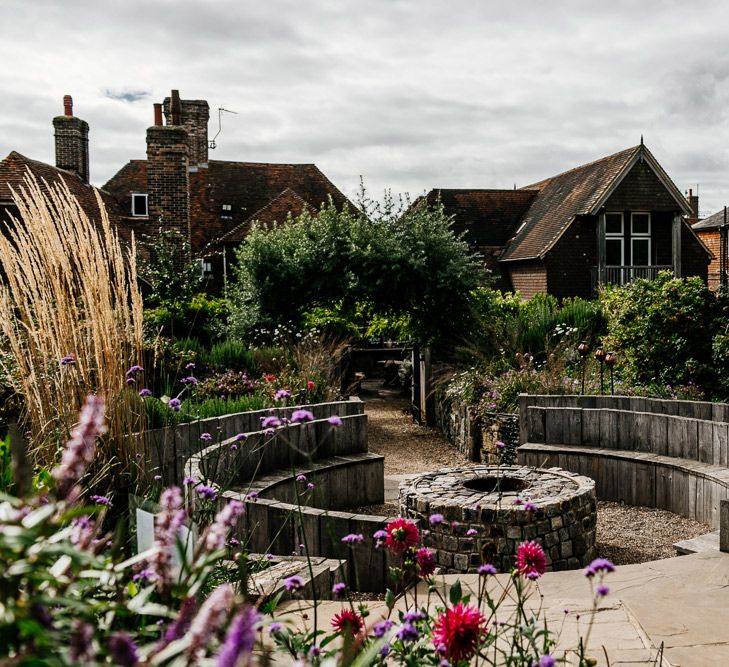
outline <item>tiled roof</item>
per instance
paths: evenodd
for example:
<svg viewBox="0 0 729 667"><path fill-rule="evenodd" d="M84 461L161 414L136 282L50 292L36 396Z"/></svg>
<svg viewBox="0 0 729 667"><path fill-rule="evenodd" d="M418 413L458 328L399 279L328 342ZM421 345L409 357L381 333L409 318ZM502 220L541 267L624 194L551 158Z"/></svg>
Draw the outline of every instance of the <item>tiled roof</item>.
<svg viewBox="0 0 729 667"><path fill-rule="evenodd" d="M617 179L630 165L633 160L644 147L638 145L523 188L525 190L537 190L538 192L524 218L520 229L502 256L502 260L514 260L536 258L544 254L570 224L576 215L589 213Z"/></svg>
<svg viewBox="0 0 729 667"><path fill-rule="evenodd" d="M97 189L82 181L77 174L31 159L13 151L4 159L0 163L0 202L12 202L12 188L18 193L24 184L24 179L29 172L37 178L43 190L46 183L51 186L62 182L66 184L71 194L75 196L90 219L97 223L100 223L100 213L95 194ZM116 226L122 239L129 241L131 237L131 226L123 223L116 201L107 192L99 191L112 224Z"/></svg>
<svg viewBox="0 0 729 667"><path fill-rule="evenodd" d="M317 210L330 196L336 206L341 207L349 203L347 199L314 164L277 164L222 161L210 160L207 167L190 172L190 217L192 234L191 243L193 252L199 252L227 235L242 231L255 217L268 211L269 218L274 212L284 220L287 213L275 206L274 201L288 189L297 196L295 201L291 194L278 201L280 205L286 199L297 206L294 215L304 209L301 201ZM130 193L147 191L147 160L135 160L128 163L104 186L128 212L130 207ZM223 212L222 205L230 205L232 210Z"/></svg>
<svg viewBox="0 0 729 667"><path fill-rule="evenodd" d="M472 246L477 248L499 246L503 247L514 234L521 220L538 191L534 190L433 189L426 196L427 201L432 204L440 199L447 215L453 215L453 231L458 234L465 231L465 239Z"/></svg>
<svg viewBox="0 0 729 667"><path fill-rule="evenodd" d="M723 208L715 213L701 220L692 226L692 229L696 231L717 229L724 225L725 221L724 210ZM727 221L729 221L729 214L727 214Z"/></svg>

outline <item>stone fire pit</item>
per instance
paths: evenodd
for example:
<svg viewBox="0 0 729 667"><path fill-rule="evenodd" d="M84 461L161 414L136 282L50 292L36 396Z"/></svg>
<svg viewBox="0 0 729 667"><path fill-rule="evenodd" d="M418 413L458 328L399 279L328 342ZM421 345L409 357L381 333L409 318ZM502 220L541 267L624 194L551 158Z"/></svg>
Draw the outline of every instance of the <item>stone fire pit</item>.
<svg viewBox="0 0 729 667"><path fill-rule="evenodd" d="M543 469L521 466L480 465L447 469L425 474L401 484L399 494L401 516L420 520L421 528L425 530L424 543L436 551L441 571L448 573L475 572L481 563L492 563L499 571L507 572L511 569L519 543L525 540L535 540L543 546L551 570L576 569L589 563L595 556L596 502L595 481L557 468ZM436 514L444 515L444 523L430 525L429 517Z"/></svg>

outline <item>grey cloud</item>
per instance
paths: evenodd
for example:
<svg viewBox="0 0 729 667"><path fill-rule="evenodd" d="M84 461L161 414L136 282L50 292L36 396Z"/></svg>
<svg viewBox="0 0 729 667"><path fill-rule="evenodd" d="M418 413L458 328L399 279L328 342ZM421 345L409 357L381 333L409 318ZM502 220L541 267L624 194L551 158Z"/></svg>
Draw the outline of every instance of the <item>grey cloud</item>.
<svg viewBox="0 0 729 667"><path fill-rule="evenodd" d="M104 93L105 96L112 100L130 103L136 102L144 99L150 96L150 91L140 90L126 90L114 91L106 89Z"/></svg>

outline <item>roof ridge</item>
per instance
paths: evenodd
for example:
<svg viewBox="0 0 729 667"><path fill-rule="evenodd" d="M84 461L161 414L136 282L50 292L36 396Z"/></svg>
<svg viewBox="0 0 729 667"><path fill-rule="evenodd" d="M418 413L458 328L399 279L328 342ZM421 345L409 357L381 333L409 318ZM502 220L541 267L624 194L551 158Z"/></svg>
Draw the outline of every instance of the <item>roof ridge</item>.
<svg viewBox="0 0 729 667"><path fill-rule="evenodd" d="M602 162L616 157L622 154L633 153L637 150L640 150L643 144L639 144L634 146L611 154L567 170L533 183L519 188L519 190L526 190L537 186L541 186L539 189L550 182L565 175L593 166Z"/></svg>

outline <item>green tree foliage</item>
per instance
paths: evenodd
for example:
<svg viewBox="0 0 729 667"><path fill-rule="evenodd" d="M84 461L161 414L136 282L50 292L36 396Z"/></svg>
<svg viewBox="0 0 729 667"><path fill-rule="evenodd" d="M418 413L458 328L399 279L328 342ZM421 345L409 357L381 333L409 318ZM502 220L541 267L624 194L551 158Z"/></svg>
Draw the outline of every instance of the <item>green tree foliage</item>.
<svg viewBox="0 0 729 667"><path fill-rule="evenodd" d="M308 213L268 229L256 225L237 252L237 276L231 291L231 334L243 338L259 327L274 327L282 323L302 324L305 313L319 307L336 308L339 315L349 317L364 308L385 317L409 317L413 337L422 344L460 335L471 310L471 291L483 281L483 270L469 253L467 245L453 234L450 220L440 204L430 205L423 199L399 208L389 199L380 207L363 198L363 210L338 210L330 201L315 218Z"/></svg>
<svg viewBox="0 0 729 667"><path fill-rule="evenodd" d="M714 354L714 347L721 348L721 337L726 327L726 313L728 301L726 294L713 294L699 277L676 279L668 272L661 272L656 280L637 280L622 287L605 287L599 295L608 320L608 335L605 340L605 346L617 352L623 375L630 382L646 386L655 385L663 386L693 383L709 394L714 394L719 387L726 370L726 361Z"/></svg>

